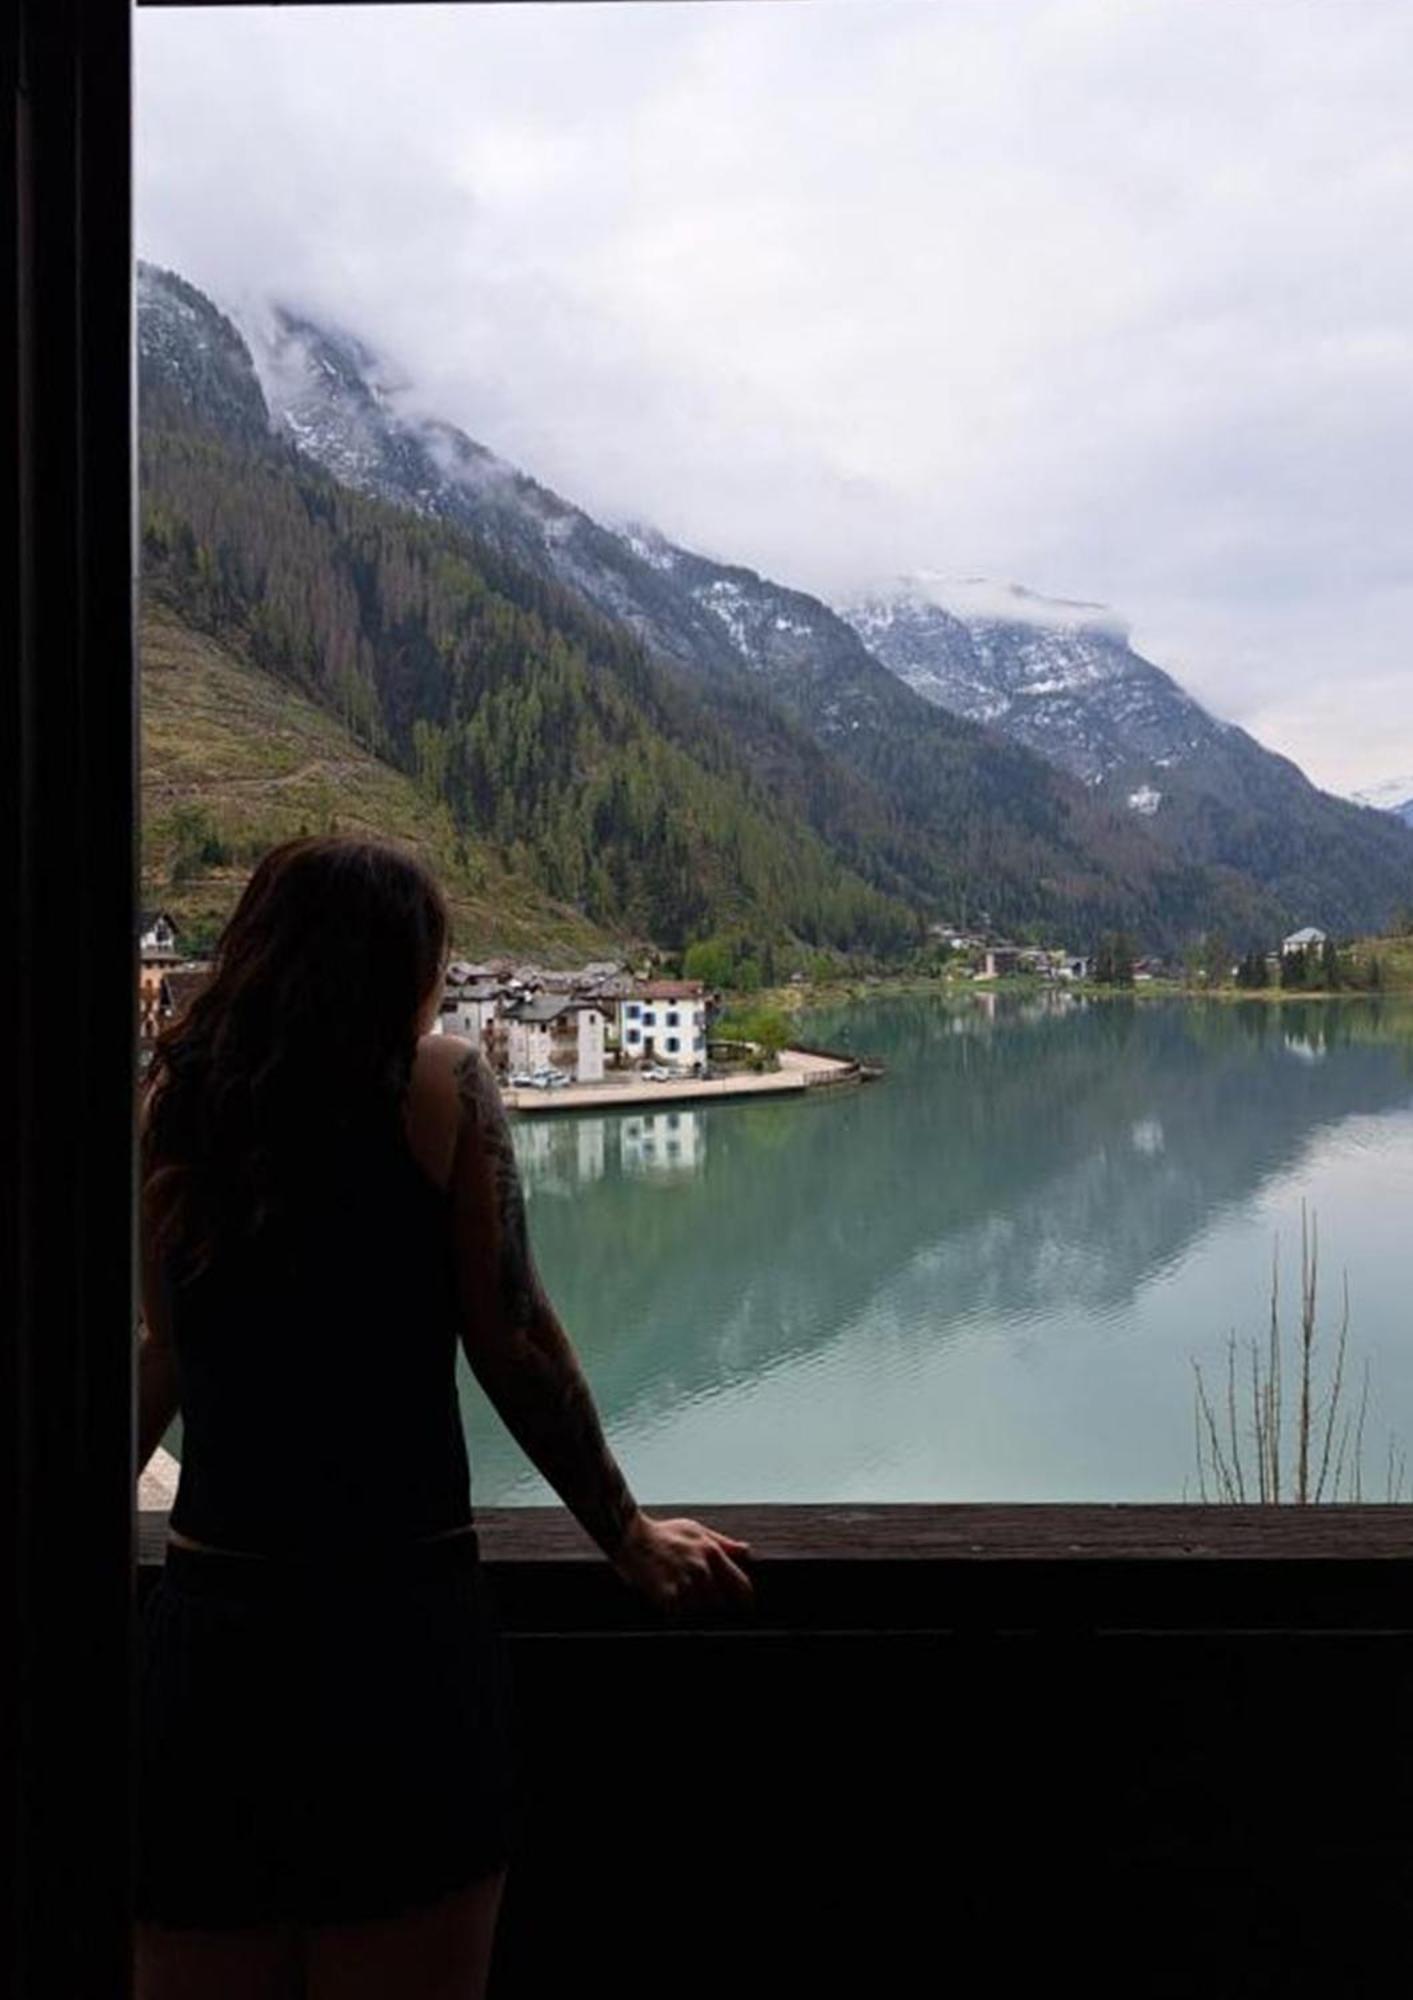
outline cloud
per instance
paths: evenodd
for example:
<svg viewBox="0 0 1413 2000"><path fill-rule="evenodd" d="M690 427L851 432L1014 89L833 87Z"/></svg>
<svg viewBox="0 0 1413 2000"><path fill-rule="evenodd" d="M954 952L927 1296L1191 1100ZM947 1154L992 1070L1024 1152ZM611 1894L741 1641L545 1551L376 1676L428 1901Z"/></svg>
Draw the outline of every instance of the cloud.
<svg viewBox="0 0 1413 2000"><path fill-rule="evenodd" d="M924 570L896 580L880 594L894 596L905 594L938 606L965 620L986 620L1051 629L1087 630L1125 641L1131 636L1129 623L1106 606L1088 601L1048 597L1018 584L980 577L953 577Z"/></svg>
<svg viewBox="0 0 1413 2000"><path fill-rule="evenodd" d="M138 16L138 220L141 249L248 313L271 293L358 330L397 365L414 401L604 515L651 518L676 538L834 596L899 570L1010 577L1053 596L1102 600L1133 621L1138 642L1212 705L1309 761L1322 782L1360 784L1413 764L1413 675L1407 674L1408 519L1413 498L1413 262L1404 253L1413 201L1413 13L1402 0L1243 0L1241 7L1195 9L1189 0L970 0L661 5L145 11Z"/></svg>

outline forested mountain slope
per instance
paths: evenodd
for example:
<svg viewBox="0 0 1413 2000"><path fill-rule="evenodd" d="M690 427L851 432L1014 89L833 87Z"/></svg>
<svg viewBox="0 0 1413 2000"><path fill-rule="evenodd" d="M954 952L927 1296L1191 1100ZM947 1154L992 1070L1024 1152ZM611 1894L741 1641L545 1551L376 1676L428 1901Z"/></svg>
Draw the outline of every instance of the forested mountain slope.
<svg viewBox="0 0 1413 2000"><path fill-rule="evenodd" d="M849 626L816 599L641 535L615 535L445 425L401 420L370 381L366 351L287 319L305 374L283 354L283 430L275 429L243 337L198 291L145 265L140 272L143 553L146 576L196 628L226 637L340 717L368 749L407 772L522 876L599 928L640 932L670 945L712 929L743 926L846 949L897 952L936 914L1042 928L1081 944L1120 924L1151 946L1175 946L1214 924L1241 940L1268 937L1288 913L1248 875L1165 853L1136 814L1110 808L1041 757L926 702L872 656Z"/></svg>
<svg viewBox="0 0 1413 2000"><path fill-rule="evenodd" d="M492 847L458 832L448 807L407 776L360 747L336 719L285 681L256 666L238 652L193 630L148 591L140 625L141 705L142 892L145 905L165 908L177 919L186 949L199 952L215 939L255 861L269 846L302 832L369 831L405 843L432 865L449 898L456 949L469 956L500 950L567 965L605 956L626 942L593 927L574 911L555 905L525 872L505 869Z"/></svg>
<svg viewBox="0 0 1413 2000"><path fill-rule="evenodd" d="M171 396L144 399L140 446L143 572L147 587L194 629L224 640L334 714L364 749L414 776L429 796L445 804L457 825L556 902L575 909L594 927L674 945L702 932L745 925L844 949L899 950L918 930L914 911L865 882L783 806L696 700L647 658L639 644L565 591L443 524L416 518L342 487L274 440L248 446L196 420L196 413Z"/></svg>

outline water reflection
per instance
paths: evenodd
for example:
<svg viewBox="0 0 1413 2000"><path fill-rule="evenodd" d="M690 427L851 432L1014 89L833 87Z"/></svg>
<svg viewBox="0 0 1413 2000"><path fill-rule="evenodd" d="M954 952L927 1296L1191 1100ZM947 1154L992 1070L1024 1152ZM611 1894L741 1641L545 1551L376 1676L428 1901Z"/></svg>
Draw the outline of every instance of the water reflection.
<svg viewBox="0 0 1413 2000"><path fill-rule="evenodd" d="M1395 1002L1262 1001L1240 1004L1089 1000L1064 992L1020 1001L994 993L957 1007L930 999L878 1001L819 1015L807 1024L812 1040L885 1059L885 1081L844 1093L607 1117L561 1115L516 1121L538 1263L589 1369L600 1408L619 1441L670 1434L681 1450L708 1403L734 1394L735 1429L712 1446L722 1491L743 1497L788 1489L815 1499L868 1490L867 1456L908 1451L940 1420L929 1383L943 1357L980 1354L971 1431L1004 1430L1015 1385L1002 1364L1081 1372L1097 1327L1139 1337L1154 1289L1333 1133L1413 1105L1413 1019ZM547 1498L503 1433L484 1423L477 1432L480 1495ZM1136 1419L1087 1378L1071 1445L1079 1479L1113 1435ZM861 1400L885 1383L900 1391L882 1439L864 1440ZM1229 1252L1244 1295L1268 1252L1246 1246ZM789 1406L758 1426L768 1382L789 1379ZM1403 1122L1392 1140L1363 1123L1361 1145L1410 1145ZM1189 1315L1195 1341L1212 1309L1205 1294ZM1201 1282L1220 1301L1226 1275L1213 1271Z"/></svg>
<svg viewBox="0 0 1413 2000"><path fill-rule="evenodd" d="M701 1172L705 1163L705 1131L702 1116L694 1110L669 1109L646 1115L629 1115L621 1120L620 1155L625 1171L652 1176L690 1175Z"/></svg>
<svg viewBox="0 0 1413 2000"><path fill-rule="evenodd" d="M612 1171L637 1178L677 1180L700 1173L704 1169L706 1141L703 1115L693 1108L663 1108L641 1113L535 1116L516 1120L512 1129L522 1184L534 1195L572 1195Z"/></svg>

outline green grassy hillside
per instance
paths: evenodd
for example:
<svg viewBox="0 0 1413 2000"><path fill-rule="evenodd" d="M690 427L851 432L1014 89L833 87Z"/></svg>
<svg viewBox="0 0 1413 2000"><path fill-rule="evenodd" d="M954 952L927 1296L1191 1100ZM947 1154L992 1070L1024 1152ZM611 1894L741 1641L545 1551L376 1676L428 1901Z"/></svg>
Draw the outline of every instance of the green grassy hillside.
<svg viewBox="0 0 1413 2000"><path fill-rule="evenodd" d="M618 942L573 911L551 901L523 871L505 868L486 846L459 836L446 805L426 795L412 780L360 748L331 715L230 648L192 630L149 592L144 602L141 629L142 826L142 897L145 905L166 907L182 925L184 942L200 948L227 917L255 861L269 846L303 831L368 831L409 845L433 865L452 905L456 946L469 956L501 951L564 965L613 954Z"/></svg>

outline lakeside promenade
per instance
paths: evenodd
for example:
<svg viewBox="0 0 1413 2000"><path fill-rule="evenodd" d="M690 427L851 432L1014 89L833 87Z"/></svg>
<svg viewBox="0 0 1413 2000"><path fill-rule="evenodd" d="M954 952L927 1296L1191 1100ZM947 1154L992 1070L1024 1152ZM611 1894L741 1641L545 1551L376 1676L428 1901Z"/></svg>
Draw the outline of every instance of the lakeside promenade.
<svg viewBox="0 0 1413 2000"><path fill-rule="evenodd" d="M757 1074L749 1072L718 1078L683 1077L666 1082L653 1082L631 1073L611 1074L599 1083L572 1084L553 1089L502 1087L502 1098L509 1110L530 1113L594 1109L608 1112L632 1106L739 1097L789 1094L816 1087L849 1083L862 1079L858 1062L789 1048L781 1051L779 1070Z"/></svg>

